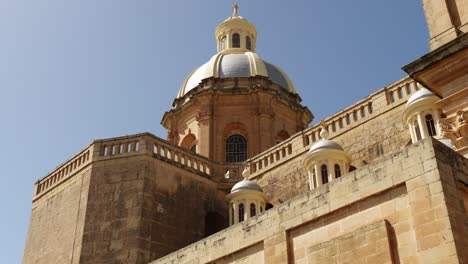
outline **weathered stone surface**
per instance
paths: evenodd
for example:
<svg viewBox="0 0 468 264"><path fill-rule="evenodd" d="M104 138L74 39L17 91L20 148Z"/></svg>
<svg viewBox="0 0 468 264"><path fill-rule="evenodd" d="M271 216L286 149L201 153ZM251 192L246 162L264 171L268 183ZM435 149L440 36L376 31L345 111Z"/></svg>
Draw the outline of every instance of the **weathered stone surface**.
<svg viewBox="0 0 468 264"><path fill-rule="evenodd" d="M230 227L209 237L155 261L151 264L168 263L216 263L221 260L233 260L227 263L236 263L233 256L249 248L263 245L264 263L317 263L425 263L464 262L466 258L466 224L467 215L463 205L467 196L465 187L459 187L457 182L463 182L466 175L466 160L437 141L429 139L411 146L380 161L348 174L337 181L303 193L272 209L245 222ZM451 169L447 174L444 168L431 166L425 170L422 164L440 160L451 160L446 168L459 168L455 174ZM419 172L408 174L402 169L402 163L409 168L418 168ZM258 257L258 251L253 251L250 256L242 255L245 259ZM380 163L384 163L386 170L380 171ZM432 186L442 185L442 191ZM444 213L448 209L452 214Z"/></svg>

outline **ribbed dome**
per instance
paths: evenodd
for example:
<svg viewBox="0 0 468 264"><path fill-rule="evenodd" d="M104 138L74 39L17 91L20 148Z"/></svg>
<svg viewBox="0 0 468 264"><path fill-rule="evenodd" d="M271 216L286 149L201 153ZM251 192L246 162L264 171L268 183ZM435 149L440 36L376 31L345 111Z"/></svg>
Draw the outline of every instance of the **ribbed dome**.
<svg viewBox="0 0 468 264"><path fill-rule="evenodd" d="M406 104L407 107L419 101L430 98L438 98L432 92L425 88L422 88L416 92L412 95L411 95Z"/></svg>
<svg viewBox="0 0 468 264"><path fill-rule="evenodd" d="M256 182L244 179L236 184L235 184L231 190L231 193L233 193L237 191L246 190L251 190L263 192L262 188L256 183Z"/></svg>
<svg viewBox="0 0 468 264"><path fill-rule="evenodd" d="M330 149L339 150L343 151L344 150L340 145L335 142L330 140L322 139L315 143L310 149L308 153L314 153L321 150Z"/></svg>
<svg viewBox="0 0 468 264"><path fill-rule="evenodd" d="M288 77L279 67L263 60L255 52L246 52L242 53L219 53L215 55L205 64L190 73L182 85L178 94L178 98L180 98L199 85L202 80L210 77L221 78L250 77L257 76L257 75L267 77L274 83L278 85L292 93L296 93L295 89Z"/></svg>

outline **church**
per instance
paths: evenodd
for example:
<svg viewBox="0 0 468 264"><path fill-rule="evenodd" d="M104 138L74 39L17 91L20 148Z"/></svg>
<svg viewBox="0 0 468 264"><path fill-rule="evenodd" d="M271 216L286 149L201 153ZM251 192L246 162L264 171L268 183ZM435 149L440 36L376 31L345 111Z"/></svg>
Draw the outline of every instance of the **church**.
<svg viewBox="0 0 468 264"><path fill-rule="evenodd" d="M256 53L257 31L255 25L240 15L238 5L233 5L233 14L218 25L214 33L217 53L186 76L170 109L165 112L161 123L167 130L166 140L149 133L95 140L35 183L31 216L23 259L23 263L133 263L137 264L196 263L468 263L468 56L468 6L464 0L422 0L430 35L430 52L403 67L406 77L372 93L361 100L312 125L314 114L305 106L286 72L276 65L263 59Z"/></svg>

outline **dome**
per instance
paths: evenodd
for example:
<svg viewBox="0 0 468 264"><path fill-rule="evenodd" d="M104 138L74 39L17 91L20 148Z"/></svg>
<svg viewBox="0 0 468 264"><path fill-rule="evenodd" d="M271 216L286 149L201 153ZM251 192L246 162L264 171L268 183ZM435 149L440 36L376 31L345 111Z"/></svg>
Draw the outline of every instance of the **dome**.
<svg viewBox="0 0 468 264"><path fill-rule="evenodd" d="M244 190L250 190L262 192L264 191L262 189L256 182L244 179L236 184L235 184L231 190L231 193Z"/></svg>
<svg viewBox="0 0 468 264"><path fill-rule="evenodd" d="M288 76L277 66L262 59L254 52L242 52L240 53L219 53L215 55L206 63L190 73L182 85L178 94L178 98L182 97L200 84L203 79L214 77L223 79L224 78L250 77L259 76L267 77L274 83L292 93L296 93L296 91Z"/></svg>
<svg viewBox="0 0 468 264"><path fill-rule="evenodd" d="M406 104L407 107L419 101L424 100L430 98L437 98L432 92L425 88L422 88L416 92L412 95L411 95Z"/></svg>
<svg viewBox="0 0 468 264"><path fill-rule="evenodd" d="M296 91L288 76L279 67L264 60L255 52L256 48L257 33L255 25L238 14L239 5L233 4L233 14L217 26L215 30L215 38L218 52L206 63L192 71L184 81L179 91L177 98L181 98L198 86L204 79L211 78L217 78L221 79L228 78L245 78L258 76L262 76L291 93L296 94Z"/></svg>
<svg viewBox="0 0 468 264"><path fill-rule="evenodd" d="M308 153L314 153L318 151L323 150L329 149L336 150L344 151L344 150L340 145L335 142L330 140L322 139L321 141L320 139L317 143L313 144Z"/></svg>

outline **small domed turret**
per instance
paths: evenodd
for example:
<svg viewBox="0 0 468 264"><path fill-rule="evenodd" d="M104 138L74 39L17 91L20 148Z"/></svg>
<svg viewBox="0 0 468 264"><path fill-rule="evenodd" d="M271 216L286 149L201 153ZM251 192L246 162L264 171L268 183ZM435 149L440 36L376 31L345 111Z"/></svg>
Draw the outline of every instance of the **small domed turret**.
<svg viewBox="0 0 468 264"><path fill-rule="evenodd" d="M256 27L251 23L244 18L238 15L238 11L239 7L236 3L232 6L234 10L232 16L225 20L220 24L217 27L215 31L215 37L217 41L218 52L230 53L250 51L255 51L257 34Z"/></svg>
<svg viewBox="0 0 468 264"><path fill-rule="evenodd" d="M349 171L351 156L345 152L341 146L335 142L328 139L328 133L323 120L321 124L322 128L320 134L321 140L312 145L304 160L303 164L309 175L309 185L310 189L313 189L335 179L340 177Z"/></svg>
<svg viewBox="0 0 468 264"><path fill-rule="evenodd" d="M263 192L261 187L255 182L247 179L250 175L249 171L246 167L242 174L244 179L233 186L230 194L226 198L229 204L229 224L232 225L241 222L257 215L264 212L266 205L268 201L267 196Z"/></svg>
<svg viewBox="0 0 468 264"><path fill-rule="evenodd" d="M434 103L440 99L427 89L422 86L418 91L411 95L407 102L402 118L404 123L408 126L412 142L413 143L431 136L437 136L441 134L439 126L437 125L440 118L440 109Z"/></svg>

